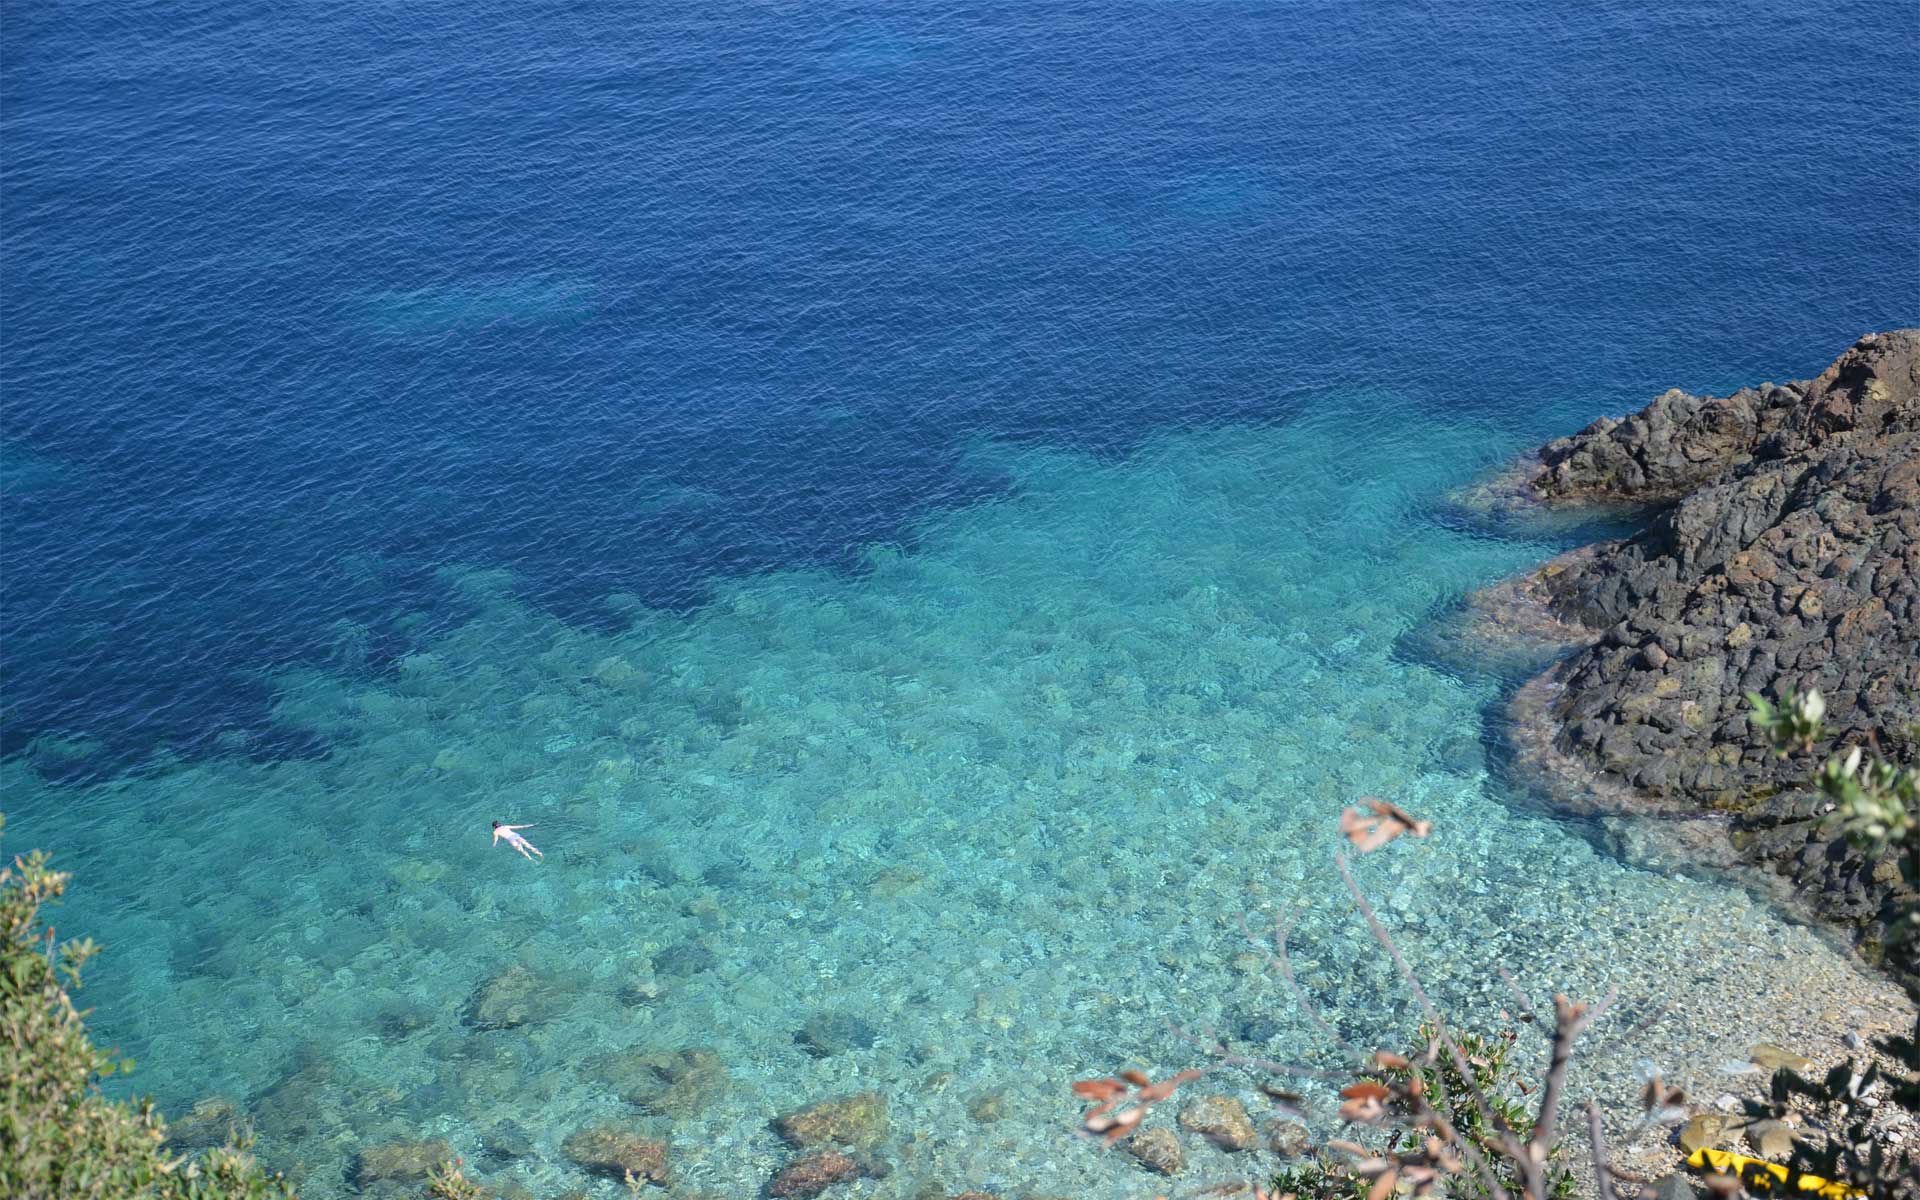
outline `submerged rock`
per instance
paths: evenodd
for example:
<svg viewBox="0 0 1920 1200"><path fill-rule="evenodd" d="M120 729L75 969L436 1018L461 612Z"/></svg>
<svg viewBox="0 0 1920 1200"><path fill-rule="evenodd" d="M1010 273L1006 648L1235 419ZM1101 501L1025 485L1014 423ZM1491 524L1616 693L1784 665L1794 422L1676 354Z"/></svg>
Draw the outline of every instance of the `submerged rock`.
<svg viewBox="0 0 1920 1200"><path fill-rule="evenodd" d="M1127 1152L1146 1168L1167 1176L1178 1174L1185 1167L1185 1153L1177 1137L1166 1128L1155 1128L1137 1134L1126 1143Z"/></svg>
<svg viewBox="0 0 1920 1200"><path fill-rule="evenodd" d="M834 1184L854 1181L862 1174L857 1160L842 1152L829 1150L807 1155L790 1162L775 1175L768 1186L768 1195L774 1197L815 1197Z"/></svg>
<svg viewBox="0 0 1920 1200"><path fill-rule="evenodd" d="M1760 1120L1744 1128L1743 1135L1749 1147L1762 1158L1783 1162L1791 1156L1796 1140L1792 1128L1784 1122L1777 1120Z"/></svg>
<svg viewBox="0 0 1920 1200"><path fill-rule="evenodd" d="M625 1101L647 1111L673 1118L689 1117L703 1111L724 1093L730 1080L726 1065L711 1050L696 1049L662 1052L636 1049L598 1057L588 1064L587 1073L607 1082Z"/></svg>
<svg viewBox="0 0 1920 1200"><path fill-rule="evenodd" d="M885 1138L888 1128L886 1099L877 1092L867 1091L844 1097L821 1101L776 1118L775 1127L784 1139L801 1148L830 1145L867 1150L874 1148Z"/></svg>
<svg viewBox="0 0 1920 1200"><path fill-rule="evenodd" d="M665 1187L669 1181L668 1146L665 1141L612 1125L603 1125L578 1130L565 1139L561 1149L567 1157L587 1171L620 1180L629 1172L638 1179Z"/></svg>
<svg viewBox="0 0 1920 1200"><path fill-rule="evenodd" d="M812 1056L822 1058L852 1050L870 1049L874 1045L876 1034L874 1027L867 1021L851 1014L822 1012L814 1014L795 1035L796 1042Z"/></svg>
<svg viewBox="0 0 1920 1200"><path fill-rule="evenodd" d="M356 1185L362 1188L375 1181L424 1179L430 1172L454 1158L450 1145L444 1138L419 1141L390 1143L362 1148L357 1157L355 1172Z"/></svg>
<svg viewBox="0 0 1920 1200"><path fill-rule="evenodd" d="M1212 1096L1198 1098L1187 1104L1179 1113L1178 1122L1183 1129L1200 1134L1224 1150L1239 1152L1255 1149L1259 1143L1258 1134L1242 1102L1232 1097Z"/></svg>
<svg viewBox="0 0 1920 1200"><path fill-rule="evenodd" d="M193 1150L223 1145L227 1142L232 1131L244 1130L245 1122L235 1105L224 1097L212 1096L197 1101L187 1113L167 1122L167 1144L170 1149Z"/></svg>
<svg viewBox="0 0 1920 1200"><path fill-rule="evenodd" d="M465 1024L481 1030L507 1029L548 1019L556 1007L556 996L550 983L529 969L516 964L488 980L471 996L464 1018Z"/></svg>
<svg viewBox="0 0 1920 1200"><path fill-rule="evenodd" d="M1831 747L1874 739L1891 758L1920 758L1920 329L1865 336L1815 380L1714 398L1670 392L1625 421L1602 421L1542 449L1527 486L1549 503L1626 500L1663 506L1631 537L1578 550L1506 587L1511 609L1537 608L1543 625L1582 630L1589 643L1521 689L1514 708L1516 749L1556 793L1616 810L1729 813L1733 848L1787 877L1821 916L1855 926L1861 949L1877 957L1893 913L1912 900L1898 874L1868 860L1824 827L1807 779ZM1750 725L1745 694L1787 688L1821 690L1836 737L1810 754L1778 758ZM1910 943L1886 964L1912 988L1920 988L1919 943Z"/></svg>

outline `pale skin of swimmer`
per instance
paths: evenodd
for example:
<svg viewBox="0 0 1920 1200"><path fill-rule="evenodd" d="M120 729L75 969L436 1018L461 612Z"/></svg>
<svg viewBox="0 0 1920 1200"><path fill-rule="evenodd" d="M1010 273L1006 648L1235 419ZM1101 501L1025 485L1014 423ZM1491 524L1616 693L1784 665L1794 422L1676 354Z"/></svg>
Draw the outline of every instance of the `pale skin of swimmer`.
<svg viewBox="0 0 1920 1200"><path fill-rule="evenodd" d="M493 841L496 845L503 839L529 861L544 857L541 851L525 839L518 831L534 827L533 824L506 825L494 820L493 825Z"/></svg>

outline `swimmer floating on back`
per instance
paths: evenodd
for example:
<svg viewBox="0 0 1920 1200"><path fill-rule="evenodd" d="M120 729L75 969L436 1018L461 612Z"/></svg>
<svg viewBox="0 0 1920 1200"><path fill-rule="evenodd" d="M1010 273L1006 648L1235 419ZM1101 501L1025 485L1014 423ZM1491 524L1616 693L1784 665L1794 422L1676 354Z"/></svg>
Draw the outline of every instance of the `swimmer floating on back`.
<svg viewBox="0 0 1920 1200"><path fill-rule="evenodd" d="M531 823L517 826L503 824L497 820L492 822L493 840L495 844L503 839L512 847L531 861L536 858L544 858L542 852L525 839L518 831L524 829L534 827Z"/></svg>

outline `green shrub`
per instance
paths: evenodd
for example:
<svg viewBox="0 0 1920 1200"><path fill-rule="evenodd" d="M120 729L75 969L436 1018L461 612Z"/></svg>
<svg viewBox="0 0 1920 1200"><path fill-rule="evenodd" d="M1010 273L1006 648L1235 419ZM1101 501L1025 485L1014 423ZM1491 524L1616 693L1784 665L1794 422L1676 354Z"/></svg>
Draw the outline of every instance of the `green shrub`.
<svg viewBox="0 0 1920 1200"><path fill-rule="evenodd" d="M134 1065L92 1045L69 993L80 986L83 967L99 949L89 940L58 942L52 929L43 927L41 909L64 894L69 876L49 869L45 853L36 851L0 870L0 1195L28 1200L76 1198L179 1200L292 1200L292 1190L256 1165L242 1136L195 1159L167 1153L165 1124L149 1100L132 1104L109 1101L99 1090L99 1081Z"/></svg>
<svg viewBox="0 0 1920 1200"><path fill-rule="evenodd" d="M1430 1022L1421 1024L1416 1037L1422 1052L1411 1057L1407 1068L1389 1068L1383 1073L1391 1080L1403 1082L1418 1076L1420 1093L1448 1120L1457 1134L1481 1151L1494 1170L1499 1185L1512 1195L1525 1190L1516 1171L1500 1157L1499 1140L1508 1133L1527 1139L1533 1132L1533 1115L1521 1098L1510 1056L1519 1036L1510 1030L1491 1036L1469 1031L1449 1031L1473 1078L1465 1076L1452 1056L1430 1050L1439 1044L1439 1033ZM1548 1151L1546 1177L1549 1200L1571 1200L1575 1179L1564 1165L1565 1145L1557 1141ZM1492 1195L1484 1181L1469 1173L1458 1178L1449 1194L1479 1197ZM1485 1102L1485 1109L1475 1100L1476 1089Z"/></svg>
<svg viewBox="0 0 1920 1200"><path fill-rule="evenodd" d="M1424 1101L1450 1127L1452 1138L1463 1140L1481 1153L1498 1186L1510 1196L1526 1195L1526 1183L1504 1157L1500 1140L1509 1134L1526 1140L1533 1133L1533 1116L1520 1096L1522 1085L1510 1059L1518 1036L1510 1030L1497 1035L1448 1030L1448 1035L1471 1073L1471 1082L1450 1054L1442 1052L1440 1038L1432 1022L1422 1022L1415 1035L1416 1050L1407 1055L1376 1056L1376 1067L1365 1075L1392 1086L1394 1095L1386 1100L1386 1117L1397 1124L1390 1129L1384 1149L1387 1153L1421 1157L1422 1123L1405 1101L1410 1096ZM1266 1188L1271 1197L1295 1196L1299 1200L1366 1200L1373 1181L1338 1159L1321 1157L1278 1171ZM1564 1163L1565 1146L1557 1141L1546 1151L1545 1200L1571 1200L1576 1182ZM1485 1200L1494 1193L1477 1173L1462 1171L1449 1176L1447 1195Z"/></svg>

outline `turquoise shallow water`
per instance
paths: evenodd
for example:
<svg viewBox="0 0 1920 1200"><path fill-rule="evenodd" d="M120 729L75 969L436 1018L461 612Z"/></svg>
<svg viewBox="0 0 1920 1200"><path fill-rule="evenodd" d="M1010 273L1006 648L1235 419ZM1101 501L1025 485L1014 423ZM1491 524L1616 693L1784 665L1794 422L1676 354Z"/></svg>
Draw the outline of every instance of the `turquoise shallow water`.
<svg viewBox="0 0 1920 1200"><path fill-rule="evenodd" d="M1380 793L1437 822L1436 836L1363 861L1361 874L1441 999L1484 1021L1508 1002L1470 966L1498 959L1542 989L1621 990L1623 1021L1681 1001L1650 1033L1596 1055L1591 1081L1614 1087L1646 1058L1679 1070L1741 1053L1768 1005L1822 1004L1802 980L1850 975L1843 958L1734 887L1640 870L1596 851L1581 831L1511 805L1487 769L1483 714L1497 687L1406 660L1395 644L1473 587L1542 558L1551 545L1448 529L1430 519L1444 493L1508 447L1483 427L1401 406L1397 422L1377 420L1387 397L1353 392L1288 425L1182 432L1120 459L982 443L978 463L1013 480L1008 495L924 523L911 553L875 546L863 575L783 571L735 582L684 615L609 595L626 628L611 635L571 626L520 601L505 573L447 573L478 614L383 674L304 669L271 677L277 722L331 742L327 758L261 763L240 755L169 764L85 788L45 785L28 757L5 762L9 846L47 845L81 880L60 921L108 946L88 995L99 1032L142 1062L136 1081L174 1112L216 1094L254 1113L266 1155L320 1196L343 1194L356 1148L395 1137L446 1136L492 1180L548 1195L590 1184L558 1152L571 1129L612 1117L670 1136L678 1192L752 1195L786 1157L768 1118L820 1097L874 1087L892 1104L891 1176L845 1193L909 1196L932 1184L1016 1194L1126 1194L1149 1186L1136 1168L1071 1137L1070 1080L1135 1061L1162 1070L1196 1060L1167 1024L1210 1025L1273 1057L1314 1057L1314 1032L1241 940L1237 920L1293 916L1300 980L1352 1038L1393 1041L1413 1013L1351 914L1328 862L1340 805ZM633 1112L615 1095L595 1060L626 1047L714 1050L731 1079L709 1108L675 1119ZM476 988L516 966L546 982L530 1024L486 1031L463 1021ZM504 1118L527 1130L537 1154L509 1167L483 1156L483 1133ZM851 1046L817 1057L795 1035L821 1013L854 1018ZM544 864L488 846L494 818L531 823ZM968 1104L1002 1091L1006 1117L976 1125ZM1248 1076L1227 1074L1207 1084L1258 1102ZM1246 1165L1194 1145L1200 1173Z"/></svg>

